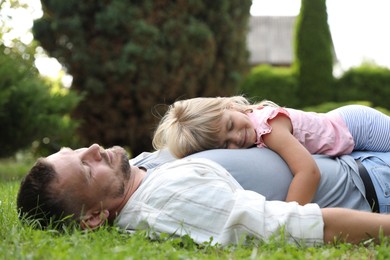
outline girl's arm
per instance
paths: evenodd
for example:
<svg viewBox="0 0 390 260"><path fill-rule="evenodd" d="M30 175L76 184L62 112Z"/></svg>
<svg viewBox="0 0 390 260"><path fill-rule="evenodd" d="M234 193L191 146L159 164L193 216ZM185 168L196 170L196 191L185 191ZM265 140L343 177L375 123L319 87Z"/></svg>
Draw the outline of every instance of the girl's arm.
<svg viewBox="0 0 390 260"><path fill-rule="evenodd" d="M292 135L292 125L290 119L283 115L279 115L269 121L270 126L272 127L272 131L270 133L263 136L263 140L266 145L281 156L288 165L294 177L290 185L287 196L286 201L296 201L300 204L303 205L311 202L315 194L320 181L320 172L318 167L308 150Z"/></svg>

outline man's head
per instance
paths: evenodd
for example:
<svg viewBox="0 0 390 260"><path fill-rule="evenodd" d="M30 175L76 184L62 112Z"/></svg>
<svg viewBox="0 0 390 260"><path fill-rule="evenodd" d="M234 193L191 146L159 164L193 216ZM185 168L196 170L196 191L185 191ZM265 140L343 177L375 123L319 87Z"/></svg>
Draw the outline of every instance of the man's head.
<svg viewBox="0 0 390 260"><path fill-rule="evenodd" d="M24 179L21 184L17 200L17 206L20 211L20 217L38 221L43 228L48 226L52 221L56 222L67 217L67 222L73 220L84 228L89 227L94 228L108 220L116 217L112 215L117 212L117 208L123 201L123 196L129 185L130 169L127 154L124 149L117 147L105 150L95 144L87 148L73 150L65 147L58 152L47 157L38 159L36 163Z"/></svg>

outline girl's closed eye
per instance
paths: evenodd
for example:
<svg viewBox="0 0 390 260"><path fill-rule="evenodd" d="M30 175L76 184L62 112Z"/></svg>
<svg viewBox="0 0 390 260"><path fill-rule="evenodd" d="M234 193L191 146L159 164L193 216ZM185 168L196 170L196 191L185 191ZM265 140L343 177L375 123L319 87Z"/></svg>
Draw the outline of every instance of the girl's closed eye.
<svg viewBox="0 0 390 260"><path fill-rule="evenodd" d="M226 142L224 142L221 148L224 149L228 149L229 142L228 144L227 140Z"/></svg>
<svg viewBox="0 0 390 260"><path fill-rule="evenodd" d="M232 120L229 120L227 128L228 131L231 131L233 128L233 124Z"/></svg>

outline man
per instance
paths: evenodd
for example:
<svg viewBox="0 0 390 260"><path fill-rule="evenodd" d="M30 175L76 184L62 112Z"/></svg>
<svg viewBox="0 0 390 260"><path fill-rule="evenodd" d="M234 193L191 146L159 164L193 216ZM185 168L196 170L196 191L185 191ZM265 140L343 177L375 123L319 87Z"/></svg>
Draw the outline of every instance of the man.
<svg viewBox="0 0 390 260"><path fill-rule="evenodd" d="M390 153L360 152L355 152L350 156L342 156L334 158L323 155L313 155L321 174L321 180L315 196L312 202L318 204L321 208L328 207L339 207L384 213L390 213L390 188L385 184L390 183ZM248 149L222 149L205 151L189 156L189 158L206 158L218 163L226 169L238 182L246 190L250 190L260 193L268 200L285 200L290 183L292 179L292 174L287 165L277 154L268 149L252 148ZM148 170L175 159L165 150L152 153L145 152L130 160L131 164ZM363 182L362 176L366 177Z"/></svg>
<svg viewBox="0 0 390 260"><path fill-rule="evenodd" d="M237 243L246 235L266 240L281 233L279 228L283 227L285 238L291 242L303 242L310 244L334 241L335 236L345 241L355 243L370 237L378 238L382 228L384 235L390 235L390 216L386 215L336 208L320 209L317 204L309 204L301 206L294 202L266 201L264 197L256 192L244 190L224 168L208 159L198 158L188 158L165 164L147 172L140 168L129 165L125 150L119 147L103 150L98 144L90 147L74 150L66 148L46 158L40 159L23 181L18 194L17 204L22 214L36 219L43 225L50 223L50 218L58 219L69 215L80 224L81 228L97 228L107 221L128 230L149 229L153 232L180 235L188 234L197 242L210 241L223 244Z"/></svg>

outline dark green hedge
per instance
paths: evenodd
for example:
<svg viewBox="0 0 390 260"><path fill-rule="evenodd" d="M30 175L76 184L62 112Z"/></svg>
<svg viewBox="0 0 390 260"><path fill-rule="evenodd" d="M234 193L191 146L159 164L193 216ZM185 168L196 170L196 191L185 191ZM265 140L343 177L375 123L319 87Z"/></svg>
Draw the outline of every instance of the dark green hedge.
<svg viewBox="0 0 390 260"><path fill-rule="evenodd" d="M372 106L390 109L390 69L371 64L362 64L361 66L352 68L345 72L340 78L335 80L335 84L336 88L333 92L335 99L330 102L341 103L352 101L368 101ZM244 81L241 87L241 92L248 97L253 97L257 100L268 99L273 101L282 106L301 108L306 107L307 101L303 100L303 96L298 92L297 81L296 77L292 69L288 68L282 68L272 67L265 65L254 67ZM322 103L314 103L314 105L318 105ZM335 104L330 107L338 107ZM321 102L323 103L332 104L328 102Z"/></svg>
<svg viewBox="0 0 390 260"><path fill-rule="evenodd" d="M337 100L341 101L354 100L369 100L374 106L378 106L390 109L390 69L370 64L362 64L361 66L352 68L345 72L336 82L337 90Z"/></svg>
<svg viewBox="0 0 390 260"><path fill-rule="evenodd" d="M299 101L297 97L297 79L293 72L290 68L283 68L273 67L266 65L262 65L253 68L242 84L241 89L242 93L247 97L253 98L257 101L267 99L272 101L282 106L295 107L299 105Z"/></svg>

